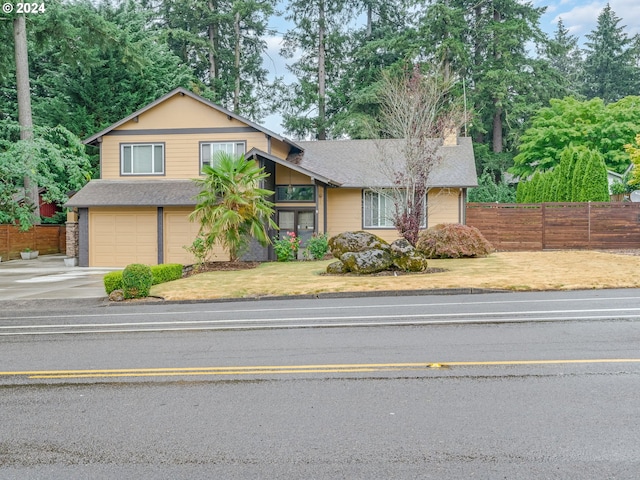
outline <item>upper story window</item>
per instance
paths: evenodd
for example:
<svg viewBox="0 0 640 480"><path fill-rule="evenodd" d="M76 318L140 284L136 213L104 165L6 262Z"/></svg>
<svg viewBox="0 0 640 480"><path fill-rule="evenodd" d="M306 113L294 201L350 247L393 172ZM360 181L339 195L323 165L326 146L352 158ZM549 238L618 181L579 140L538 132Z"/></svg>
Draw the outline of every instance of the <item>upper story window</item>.
<svg viewBox="0 0 640 480"><path fill-rule="evenodd" d="M394 228L393 222L395 211L395 204L392 192L364 190L363 215L363 228ZM423 204L423 214L420 227L426 228L426 197Z"/></svg>
<svg viewBox="0 0 640 480"><path fill-rule="evenodd" d="M158 144L121 144L121 175L164 175L164 152L165 146L162 142Z"/></svg>
<svg viewBox="0 0 640 480"><path fill-rule="evenodd" d="M214 164L216 156L220 151L235 156L243 155L246 151L246 144L243 140L238 142L200 142L200 172L202 173L203 168L206 164L211 166Z"/></svg>

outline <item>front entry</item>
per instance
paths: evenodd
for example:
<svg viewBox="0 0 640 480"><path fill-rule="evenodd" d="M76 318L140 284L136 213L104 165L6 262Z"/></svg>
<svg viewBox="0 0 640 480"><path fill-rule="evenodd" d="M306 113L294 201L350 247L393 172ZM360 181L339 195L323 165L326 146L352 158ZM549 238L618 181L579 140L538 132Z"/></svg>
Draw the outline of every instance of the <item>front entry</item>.
<svg viewBox="0 0 640 480"><path fill-rule="evenodd" d="M303 248L306 247L307 241L315 232L315 210L307 209L291 209L287 210L278 210L277 218L276 222L280 228L279 233L279 238L284 238L290 232L294 232L301 242L299 247Z"/></svg>

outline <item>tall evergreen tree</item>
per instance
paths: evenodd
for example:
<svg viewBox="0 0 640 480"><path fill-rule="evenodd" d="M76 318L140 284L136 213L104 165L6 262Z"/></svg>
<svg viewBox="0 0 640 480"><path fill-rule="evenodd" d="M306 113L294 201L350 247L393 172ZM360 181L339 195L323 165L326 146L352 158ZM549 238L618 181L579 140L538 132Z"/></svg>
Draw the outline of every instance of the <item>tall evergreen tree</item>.
<svg viewBox="0 0 640 480"><path fill-rule="evenodd" d="M409 7L412 2L408 0L364 0L363 4L366 11L366 23L349 34L346 56L343 62L344 73L340 76L340 84L332 91L332 101L327 113L335 119L333 135L347 134L350 138L367 138L383 136L379 126L380 106L379 102L383 71L388 69L401 70L408 68L414 59L418 37Z"/></svg>
<svg viewBox="0 0 640 480"><path fill-rule="evenodd" d="M443 18L454 18L453 24L465 28L454 36L440 35L431 41L433 51L445 52L451 59L451 63L466 80L470 99L475 111L472 133L476 142L490 144L492 153L501 153L511 143L507 136L509 128L522 124L531 110L531 105L540 102L536 97L541 89L536 85L542 81L539 74L540 64L527 51L528 44L539 45L545 42L546 38L539 26L539 21L544 9L533 7L531 3L512 0L494 0L487 2L477 2L470 0L437 0L431 9L438 8L441 14L426 17L431 20L427 27L429 31L441 31Z"/></svg>
<svg viewBox="0 0 640 480"><path fill-rule="evenodd" d="M559 19L554 35L547 45L543 55L549 61L551 69L557 74L557 80L563 86L563 91L557 92L557 98L578 94L582 90L581 79L583 76L583 61L580 49L578 43L578 37L570 35L569 31L565 26L563 20Z"/></svg>
<svg viewBox="0 0 640 480"><path fill-rule="evenodd" d="M357 7L344 0L290 0L287 17L295 26L285 34L282 53L289 58L301 51L301 57L288 68L297 78L297 82L290 89L287 101L287 108L283 116L285 129L290 133L298 137L313 136L319 140L324 140L331 136L331 124L333 119L327 115L327 110L333 108L333 86L338 85L342 76L347 39L346 26L353 16Z"/></svg>
<svg viewBox="0 0 640 480"><path fill-rule="evenodd" d="M619 26L621 19L617 17L608 3L598 17L596 29L587 35L585 64L584 69L584 82L583 93L589 98L601 98L607 103L616 101L628 95L637 95L640 87L640 67L636 64L637 56L635 49L637 38L629 38L624 31L625 26Z"/></svg>
<svg viewBox="0 0 640 480"><path fill-rule="evenodd" d="M274 12L276 0L160 0L156 7L158 13L160 30L171 50L187 65L192 68L197 78L207 86L199 93L235 112L258 121L273 110L274 85L267 80L267 72L262 66L262 56L267 47L264 38L270 31L267 26L269 18Z"/></svg>

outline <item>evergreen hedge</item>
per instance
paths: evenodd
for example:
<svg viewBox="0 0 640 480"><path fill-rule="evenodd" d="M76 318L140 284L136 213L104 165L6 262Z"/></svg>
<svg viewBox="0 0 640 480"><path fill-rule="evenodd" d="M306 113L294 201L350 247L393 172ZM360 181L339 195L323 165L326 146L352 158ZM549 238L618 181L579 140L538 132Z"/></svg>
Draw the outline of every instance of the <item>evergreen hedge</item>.
<svg viewBox="0 0 640 480"><path fill-rule="evenodd" d="M182 277L183 265L173 263L175 264L164 264L151 266L150 268L152 276L152 285L155 285L178 279ZM107 295L111 294L115 290L123 290L123 271L108 272L104 277L103 281Z"/></svg>

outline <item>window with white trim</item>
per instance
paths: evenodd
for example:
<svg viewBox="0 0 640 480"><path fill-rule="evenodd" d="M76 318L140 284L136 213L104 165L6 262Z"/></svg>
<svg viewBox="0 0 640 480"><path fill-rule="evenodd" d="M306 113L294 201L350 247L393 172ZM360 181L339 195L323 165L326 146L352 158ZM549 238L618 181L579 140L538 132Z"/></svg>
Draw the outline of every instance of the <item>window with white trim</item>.
<svg viewBox="0 0 640 480"><path fill-rule="evenodd" d="M121 144L121 175L164 175L164 144Z"/></svg>
<svg viewBox="0 0 640 480"><path fill-rule="evenodd" d="M363 213L363 228L394 228L395 201L391 190L383 191L364 190ZM423 215L421 223L422 228L426 228L426 197L423 206Z"/></svg>
<svg viewBox="0 0 640 480"><path fill-rule="evenodd" d="M243 155L246 150L246 145L244 141L237 142L200 142L200 169L201 173L205 165L213 166L215 161L216 156L219 152L223 152L235 156Z"/></svg>

